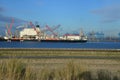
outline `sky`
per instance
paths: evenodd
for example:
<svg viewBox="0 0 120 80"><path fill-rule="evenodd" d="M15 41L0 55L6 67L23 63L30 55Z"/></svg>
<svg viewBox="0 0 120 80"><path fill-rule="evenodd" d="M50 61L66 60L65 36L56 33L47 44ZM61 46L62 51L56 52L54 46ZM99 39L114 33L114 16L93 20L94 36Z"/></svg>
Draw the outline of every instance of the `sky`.
<svg viewBox="0 0 120 80"><path fill-rule="evenodd" d="M14 17L14 24L12 29L14 29L18 26L25 24L26 24L31 21L34 22L32 23L38 22L42 28L47 24L48 25L51 27L59 24L61 25L60 29L62 33L79 32L81 28L85 33L88 33L92 31L97 32L103 32L108 36L118 36L118 34L120 31L120 0L0 0L0 34L3 34L6 28L5 26L6 24L10 25L12 17L13 19Z"/></svg>

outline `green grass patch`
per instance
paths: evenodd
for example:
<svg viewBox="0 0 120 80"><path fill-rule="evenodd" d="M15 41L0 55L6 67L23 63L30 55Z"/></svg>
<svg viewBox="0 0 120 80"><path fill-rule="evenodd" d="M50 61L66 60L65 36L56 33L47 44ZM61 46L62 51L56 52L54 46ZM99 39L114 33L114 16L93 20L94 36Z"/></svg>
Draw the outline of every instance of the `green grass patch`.
<svg viewBox="0 0 120 80"><path fill-rule="evenodd" d="M0 52L0 56L115 56L119 57L120 55L120 51L116 50L81 50L67 49L1 49Z"/></svg>

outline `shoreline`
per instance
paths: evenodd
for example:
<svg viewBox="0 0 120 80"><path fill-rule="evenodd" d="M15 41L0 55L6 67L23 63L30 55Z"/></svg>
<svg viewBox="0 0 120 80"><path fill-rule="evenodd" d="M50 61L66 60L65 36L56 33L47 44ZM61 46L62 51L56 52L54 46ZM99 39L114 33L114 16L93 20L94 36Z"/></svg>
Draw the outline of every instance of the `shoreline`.
<svg viewBox="0 0 120 80"><path fill-rule="evenodd" d="M119 52L120 50L120 49L90 49L82 48L84 49L78 48L0 48L0 50L56 50L57 51L61 50L70 51L70 50L77 51L99 51L97 52L101 51L114 52Z"/></svg>

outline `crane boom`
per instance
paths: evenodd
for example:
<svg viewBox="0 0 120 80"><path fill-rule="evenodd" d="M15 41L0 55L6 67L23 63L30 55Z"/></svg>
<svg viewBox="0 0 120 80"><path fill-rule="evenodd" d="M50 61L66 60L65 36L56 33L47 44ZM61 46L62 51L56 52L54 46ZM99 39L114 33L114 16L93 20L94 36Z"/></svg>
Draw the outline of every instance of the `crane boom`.
<svg viewBox="0 0 120 80"><path fill-rule="evenodd" d="M12 20L12 22L11 22L9 30L11 31L14 21L13 17Z"/></svg>
<svg viewBox="0 0 120 80"><path fill-rule="evenodd" d="M31 21L30 24L35 31L36 31L37 35L39 34L39 30L38 32L37 30L33 24L32 23Z"/></svg>
<svg viewBox="0 0 120 80"><path fill-rule="evenodd" d="M53 31L55 30L61 26L60 24L54 27L55 28L50 28L47 24L46 26L47 30L49 30L54 36L58 36L56 35L58 34Z"/></svg>
<svg viewBox="0 0 120 80"><path fill-rule="evenodd" d="M12 20L12 22L11 22L9 27L8 24L6 24L7 32L10 38L11 36L12 38L12 34L11 31L14 21L13 17Z"/></svg>
<svg viewBox="0 0 120 80"><path fill-rule="evenodd" d="M53 35L57 36L57 35L47 24L46 27L50 32L52 32Z"/></svg>

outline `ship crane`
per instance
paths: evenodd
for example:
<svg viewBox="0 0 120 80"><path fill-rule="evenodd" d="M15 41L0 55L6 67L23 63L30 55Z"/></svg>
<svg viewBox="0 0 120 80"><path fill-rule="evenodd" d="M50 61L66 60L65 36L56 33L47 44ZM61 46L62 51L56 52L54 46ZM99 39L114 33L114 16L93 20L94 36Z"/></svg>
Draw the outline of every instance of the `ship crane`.
<svg viewBox="0 0 120 80"><path fill-rule="evenodd" d="M50 28L47 24L46 26L47 30L51 32L54 36L58 36L58 34L54 32L55 30L61 26L60 24L58 25L52 29L53 28Z"/></svg>
<svg viewBox="0 0 120 80"><path fill-rule="evenodd" d="M6 24L7 32L8 37L11 38L12 38L12 32L11 31L14 21L13 17L12 20L12 22L11 22L9 27L8 24Z"/></svg>
<svg viewBox="0 0 120 80"><path fill-rule="evenodd" d="M32 27L36 32L39 39L40 39L40 31L36 29L36 28L32 22L30 22L30 24Z"/></svg>

